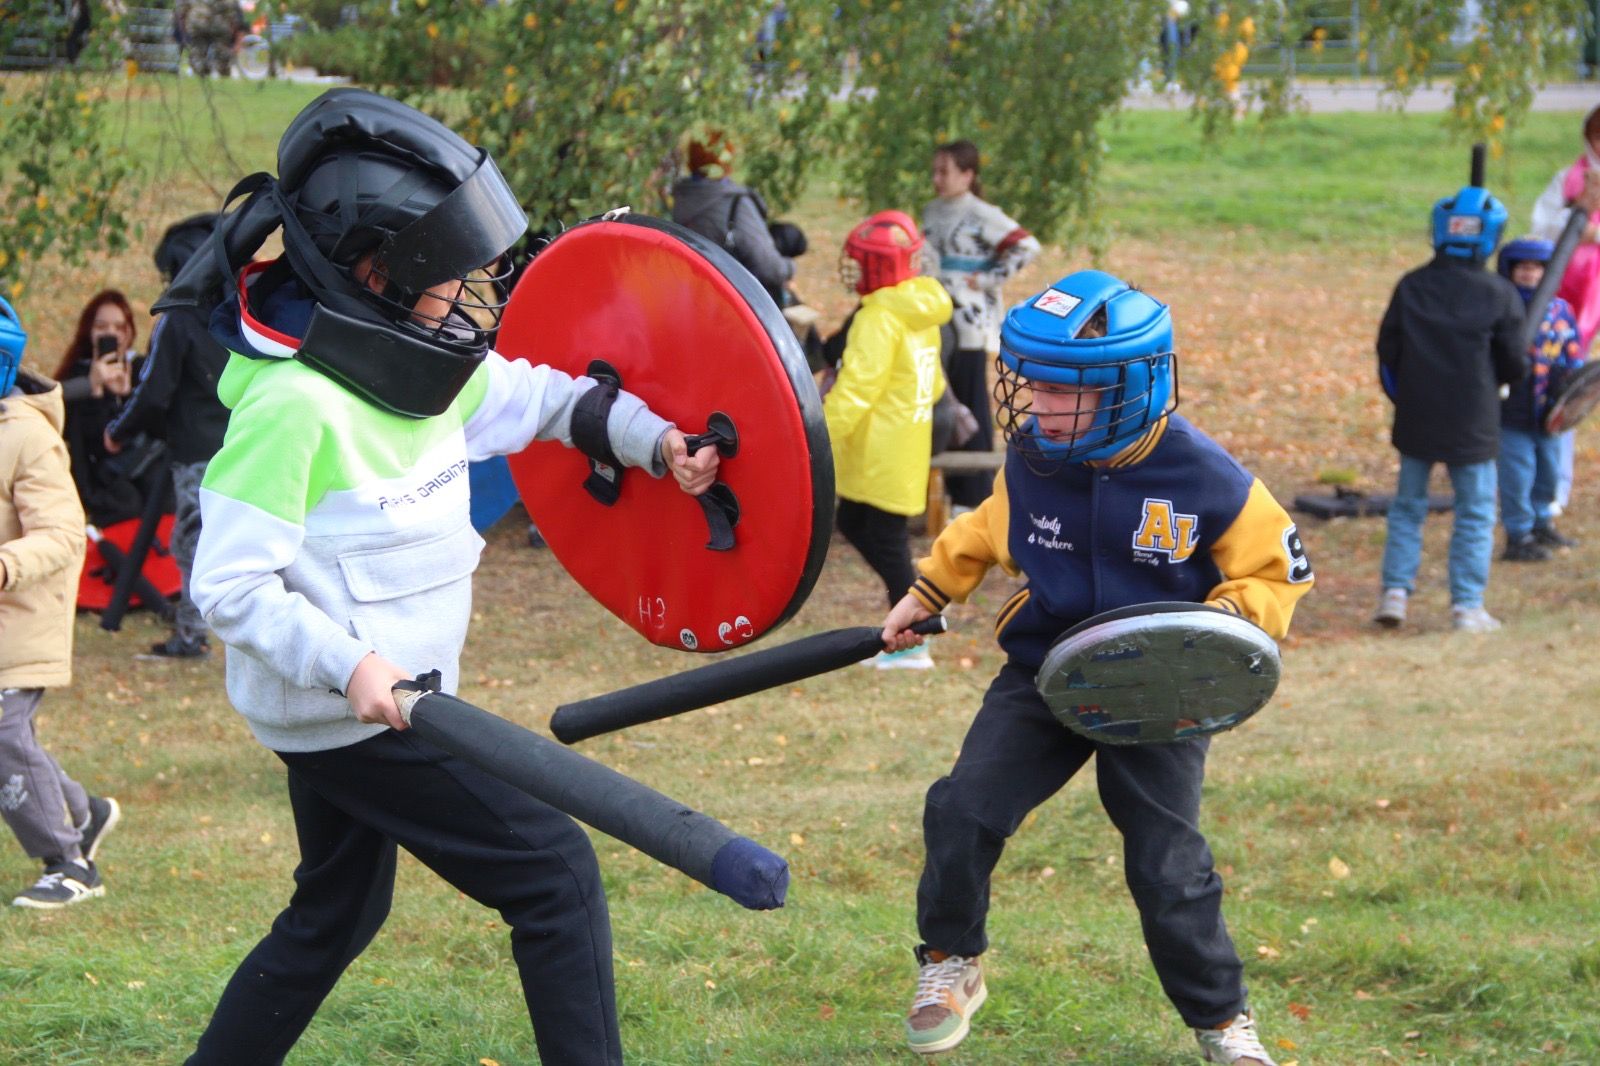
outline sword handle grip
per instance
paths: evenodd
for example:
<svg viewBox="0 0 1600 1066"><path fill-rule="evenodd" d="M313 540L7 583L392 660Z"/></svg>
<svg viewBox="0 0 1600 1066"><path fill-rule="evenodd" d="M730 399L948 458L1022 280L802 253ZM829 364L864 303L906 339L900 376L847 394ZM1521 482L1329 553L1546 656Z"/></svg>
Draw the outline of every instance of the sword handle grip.
<svg viewBox="0 0 1600 1066"><path fill-rule="evenodd" d="M731 458L737 455L739 443L737 429L731 417L721 411L714 411L707 419L707 430L704 434L688 435L684 439L688 451L691 456L701 448L707 446L715 446L722 458Z"/></svg>
<svg viewBox="0 0 1600 1066"><path fill-rule="evenodd" d="M740 507L737 497L726 484L719 481L697 498L706 518L709 538L705 547L712 551L731 551L735 546L732 528L739 523ZM707 445L715 447L722 459L732 458L738 454L739 442L737 429L731 417L720 411L714 411L707 417L707 429L705 433L685 436L684 440L690 456Z"/></svg>

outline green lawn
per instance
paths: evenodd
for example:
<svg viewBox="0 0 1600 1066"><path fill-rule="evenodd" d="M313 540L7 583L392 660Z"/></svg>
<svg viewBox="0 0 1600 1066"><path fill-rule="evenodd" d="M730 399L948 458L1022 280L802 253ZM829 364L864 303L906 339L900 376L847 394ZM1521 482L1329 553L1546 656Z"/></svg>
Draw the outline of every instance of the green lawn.
<svg viewBox="0 0 1600 1066"><path fill-rule="evenodd" d="M1311 245L1336 253L1406 242L1422 247L1427 239L1428 210L1434 201L1469 181L1469 150L1446 129L1439 114L1335 113L1292 115L1266 126L1253 119L1242 122L1230 137L1205 143L1186 113L1130 111L1108 124L1104 195L1108 215L1121 233L1157 241L1179 236L1200 241L1216 239L1255 253L1268 246ZM1532 205L1560 162L1570 163L1578 152L1577 115L1539 112L1528 116L1504 160L1489 162L1486 183L1508 205L1511 235L1522 231Z"/></svg>
<svg viewBox="0 0 1600 1066"><path fill-rule="evenodd" d="M1503 637L1483 642L1442 632L1300 643L1286 656L1286 682L1274 707L1213 747L1205 823L1229 890L1227 912L1267 1034L1282 1063L1592 1063L1600 1059L1593 1004L1600 989L1599 891L1600 787L1587 713L1600 695L1592 670L1550 649L1593 645L1595 579L1574 588L1580 604L1519 610ZM956 632L938 643L939 670L925 676L849 671L584 745L583 751L710 812L790 858L795 878L788 908L752 914L605 838L597 839L612 903L624 1033L632 1061L643 1063L903 1062L898 1019L910 996L921 793L946 767L997 656L985 633L1005 581L955 612ZM0 1061L125 1064L177 1062L205 1020L223 981L284 900L295 850L278 768L223 703L218 666L129 662L127 653L159 632L139 615L116 637L82 620L78 684L46 701L41 729L66 767L124 800L127 821L103 852L109 897L66 913L0 915ZM1192 1063L1189 1038L1155 986L1121 878L1119 844L1085 775L1030 818L1003 860L995 889L989 999L960 1062ZM293 1060L307 1064L534 1062L499 922L407 860L390 925L339 986ZM463 696L540 729L555 703L688 665L688 656L650 649L581 595L548 557L525 548L514 524L496 532L479 581L481 621L467 651ZM839 545L817 593L785 635L873 619L878 611L868 572ZM30 869L14 852L3 868L20 886Z"/></svg>

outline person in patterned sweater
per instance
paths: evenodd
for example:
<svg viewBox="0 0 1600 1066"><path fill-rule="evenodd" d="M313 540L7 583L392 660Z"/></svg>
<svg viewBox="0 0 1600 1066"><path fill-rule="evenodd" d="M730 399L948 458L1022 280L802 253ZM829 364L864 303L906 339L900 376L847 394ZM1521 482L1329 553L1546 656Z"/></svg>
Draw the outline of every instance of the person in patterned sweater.
<svg viewBox="0 0 1600 1066"><path fill-rule="evenodd" d="M937 197L923 208L923 229L936 274L951 296L956 345L945 369L954 397L975 415L980 431L960 446L960 450L988 452L994 450L993 417L987 372L998 341L1002 284L1029 263L1040 251L1039 241L995 205L982 198L979 151L971 141L960 140L937 147L932 160L932 180ZM957 511L973 508L988 495L993 478L987 472L950 476L945 483Z"/></svg>

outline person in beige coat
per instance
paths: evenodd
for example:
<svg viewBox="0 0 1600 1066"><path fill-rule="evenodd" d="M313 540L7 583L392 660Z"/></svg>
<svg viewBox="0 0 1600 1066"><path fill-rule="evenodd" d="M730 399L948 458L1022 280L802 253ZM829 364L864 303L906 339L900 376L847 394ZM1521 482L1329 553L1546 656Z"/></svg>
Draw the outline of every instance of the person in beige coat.
<svg viewBox="0 0 1600 1066"><path fill-rule="evenodd" d="M54 910L106 892L94 859L99 845L119 820L120 808L114 799L89 795L38 743L33 717L46 688L64 686L70 681L76 590L85 551L85 519L70 473L67 451L61 435L65 414L60 385L18 367L26 337L9 305L0 299L0 813L28 855L44 863L43 875L12 901L17 906Z"/></svg>

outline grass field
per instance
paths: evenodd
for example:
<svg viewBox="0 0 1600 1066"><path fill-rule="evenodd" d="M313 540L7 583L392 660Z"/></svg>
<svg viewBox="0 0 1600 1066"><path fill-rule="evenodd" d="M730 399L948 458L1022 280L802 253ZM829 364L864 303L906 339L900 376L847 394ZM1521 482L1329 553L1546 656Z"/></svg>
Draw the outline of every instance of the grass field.
<svg viewBox="0 0 1600 1066"><path fill-rule="evenodd" d="M1600 703L1591 650L1600 639L1600 513L1595 509L1595 450L1580 437L1579 498L1564 526L1586 545L1548 566L1496 567L1488 604L1508 625L1493 638L1452 635L1443 587L1444 525L1431 523L1414 627L1396 636L1367 630L1383 527L1367 520L1301 526L1320 579L1285 646L1285 682L1272 708L1213 746L1204 822L1228 888L1227 913L1268 1043L1283 1066L1362 1066L1400 1062L1589 1066L1600 1061L1600 756L1588 718ZM987 632L1011 585L999 574L953 616L925 677L852 670L584 745L584 751L726 821L789 858L795 878L787 909L753 915L606 838L596 837L612 906L623 1033L631 1062L656 1064L907 1063L899 1027L912 990L921 794L948 766L999 656ZM1384 406L1373 385L1371 342L1387 293L1401 270L1423 260L1427 204L1464 180L1466 155L1428 116L1318 115L1206 149L1180 118L1141 112L1115 121L1104 200L1119 234L1106 262L1174 304L1186 410L1288 500L1336 467L1377 488L1393 477ZM114 636L79 618L77 682L41 707L41 732L69 773L123 800L126 822L101 853L110 895L64 914L0 913L0 1062L131 1065L182 1061L234 966L285 900L296 855L278 761L254 743L221 693L221 665L133 661L163 630L141 613ZM1006 852L995 883L989 1002L952 1062L1172 1065L1196 1062L1192 1041L1155 984L1122 879L1120 847L1085 773L1032 816ZM500 922L406 859L390 924L335 991L290 1062L341 1066L536 1062ZM463 697L541 730L556 704L699 663L644 644L596 605L510 521L490 535L463 673ZM229 84L209 106L191 82L151 80L127 113L128 147L164 166L138 205L150 223L207 208L244 168L269 167L276 131L310 91ZM25 303L39 356L58 351L80 301L105 283L148 305L159 285L143 248L94 269L39 278ZM779 639L880 618L882 592L852 550L836 541L816 593ZM794 213L813 239L798 285L836 321L846 306L831 273L835 248L859 210L820 186ZM1573 156L1577 116L1534 116L1511 157L1506 196L1519 220L1552 170ZM1010 290L1016 296L1086 262L1077 250L1050 249ZM0 883L21 888L36 872L17 847L0 850ZM240 170L221 163L208 127L252 132L233 148Z"/></svg>

